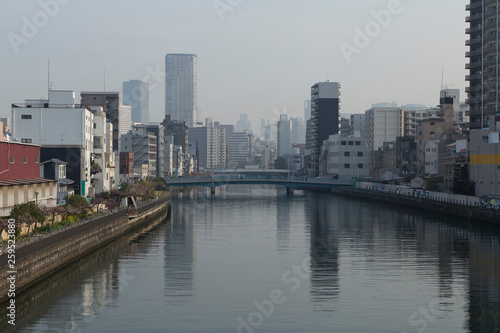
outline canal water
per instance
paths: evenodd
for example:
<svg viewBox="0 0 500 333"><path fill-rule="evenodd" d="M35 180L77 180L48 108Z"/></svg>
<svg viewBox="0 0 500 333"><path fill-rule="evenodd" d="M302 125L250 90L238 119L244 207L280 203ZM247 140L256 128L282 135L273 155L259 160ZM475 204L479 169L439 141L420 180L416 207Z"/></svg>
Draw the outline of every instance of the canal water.
<svg viewBox="0 0 500 333"><path fill-rule="evenodd" d="M317 194L298 191L288 197L284 188L269 186L232 186L218 188L214 196L206 188L187 190L175 196L172 202L170 219L156 221L147 229L125 237L69 266L18 297L16 327L8 327L3 309L0 330L26 332L211 332L215 333L234 332L350 332L412 333L433 332L500 332L500 233L498 229L471 225L449 220L420 212L373 202L356 200L326 193Z"/></svg>

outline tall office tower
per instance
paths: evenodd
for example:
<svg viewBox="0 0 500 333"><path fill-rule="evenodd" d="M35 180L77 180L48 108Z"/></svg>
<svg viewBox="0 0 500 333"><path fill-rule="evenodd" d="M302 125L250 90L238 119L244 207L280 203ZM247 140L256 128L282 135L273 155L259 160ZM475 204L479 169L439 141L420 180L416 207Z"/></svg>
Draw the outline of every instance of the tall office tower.
<svg viewBox="0 0 500 333"><path fill-rule="evenodd" d="M236 130L238 132L243 132L245 131L252 132L251 126L251 122L249 121L248 116L247 114L241 114L240 116L240 120L237 121Z"/></svg>
<svg viewBox="0 0 500 333"><path fill-rule="evenodd" d="M470 72L466 79L469 83L469 87L465 89L469 93L468 102L470 106L470 129L480 129L488 126L488 116L499 113L500 96L499 92L500 88L499 72L500 68L500 60L498 42L500 30L500 26L499 13L500 5L498 0L471 0L466 9L470 11L470 16L466 17L466 22L470 22L470 27L465 31L470 35L470 39L465 44L470 46L470 51L465 54L470 58L470 63L466 65Z"/></svg>
<svg viewBox="0 0 500 333"><path fill-rule="evenodd" d="M292 125L291 140L292 144L297 144L297 143L301 144L305 143L305 130L304 121L302 118L294 117L291 119Z"/></svg>
<svg viewBox="0 0 500 333"><path fill-rule="evenodd" d="M289 154L291 148L291 122L286 114L280 114L280 120L277 125L277 153L278 151L277 157L281 157Z"/></svg>
<svg viewBox="0 0 500 333"><path fill-rule="evenodd" d="M190 128L195 126L197 121L196 117L197 109L197 56L194 54L167 54L165 60L165 115L171 115L173 120L178 121L185 121Z"/></svg>
<svg viewBox="0 0 500 333"><path fill-rule="evenodd" d="M246 132L233 132L229 138L228 149L228 167L232 168L242 167L248 162L251 150L251 144L250 135Z"/></svg>
<svg viewBox="0 0 500 333"><path fill-rule="evenodd" d="M149 87L148 83L138 80L131 80L123 82L122 89L123 104L126 105L131 106L131 121L134 123L140 123L148 125L149 123Z"/></svg>
<svg viewBox="0 0 500 333"><path fill-rule="evenodd" d="M304 103L304 121L307 122L311 117L311 100L306 100Z"/></svg>
<svg viewBox="0 0 500 333"><path fill-rule="evenodd" d="M324 141L328 139L330 135L339 133L340 99L340 84L337 82L320 82L311 87L311 117L308 123L306 138L306 147L310 154L310 158L308 164L309 176L316 177L319 175L319 157L322 147Z"/></svg>
<svg viewBox="0 0 500 333"><path fill-rule="evenodd" d="M261 119L260 132L260 138L265 138L265 135L267 123L267 119Z"/></svg>

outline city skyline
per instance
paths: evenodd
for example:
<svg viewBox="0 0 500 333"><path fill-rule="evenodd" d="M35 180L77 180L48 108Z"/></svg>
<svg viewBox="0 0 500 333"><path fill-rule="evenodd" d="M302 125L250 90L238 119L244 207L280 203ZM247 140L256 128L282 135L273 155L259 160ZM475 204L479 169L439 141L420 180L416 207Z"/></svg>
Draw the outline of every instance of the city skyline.
<svg viewBox="0 0 500 333"><path fill-rule="evenodd" d="M257 124L264 118L277 120L281 112L302 117L304 100L309 99L309 90L314 83L328 80L342 83L343 90L342 113L362 113L378 102L418 103L433 107L438 104L444 66L444 83L450 88L459 88L465 100L465 55L466 1L419 2L399 1L399 6L387 19L380 15L390 10L390 1L358 1L347 3L336 1L319 1L315 7L299 1L288 1L285 11L282 4L254 1L217 9L214 2L201 3L192 1L163 3L156 6L125 4L110 1L98 5L103 10L90 12L94 2L56 1L59 7L48 12L36 1L9 4L9 13L3 17L2 71L6 77L17 77L15 84L4 80L0 95L2 116L9 116L10 104L23 99L25 95L47 97L47 61L50 57L50 80L54 89L70 89L76 92L104 90L104 75L106 91L121 91L122 82L133 78L149 82L151 122L162 121L164 113L164 56L168 53L192 53L198 55L198 105L210 117L221 122L235 124L240 114L249 114L250 122ZM41 13L48 17L30 34L23 34L37 17L43 17ZM359 44L359 32L374 27L367 40ZM105 12L112 8L117 11L109 23L104 23ZM133 18L136 23L130 27L115 23ZM89 14L97 24L86 27L84 23ZM149 15L132 16L135 10ZM425 14L426 25L420 24Z"/></svg>

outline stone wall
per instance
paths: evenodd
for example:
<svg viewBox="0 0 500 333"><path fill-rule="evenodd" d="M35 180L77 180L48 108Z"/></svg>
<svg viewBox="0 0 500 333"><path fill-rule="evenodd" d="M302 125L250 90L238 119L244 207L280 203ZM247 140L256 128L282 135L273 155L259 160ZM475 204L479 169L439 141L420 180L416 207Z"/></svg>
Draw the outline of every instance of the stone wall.
<svg viewBox="0 0 500 333"><path fill-rule="evenodd" d="M152 219L166 212L171 196L167 196L141 206L139 210L140 216L129 220L126 210L121 210L114 214L103 217L56 234L41 240L16 249L16 261L14 270L17 272L15 285L17 294L28 288L37 282L50 275L77 259L123 235L136 229ZM8 300L9 285L7 278L12 270L7 264L7 252L0 256L0 303Z"/></svg>

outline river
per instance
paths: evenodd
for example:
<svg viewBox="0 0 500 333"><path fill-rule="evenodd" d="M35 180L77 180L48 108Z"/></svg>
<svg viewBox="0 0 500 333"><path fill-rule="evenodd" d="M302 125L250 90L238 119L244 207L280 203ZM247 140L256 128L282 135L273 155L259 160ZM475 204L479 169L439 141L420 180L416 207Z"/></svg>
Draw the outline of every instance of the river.
<svg viewBox="0 0 500 333"><path fill-rule="evenodd" d="M67 267L18 297L16 327L8 326L4 308L0 322L1 331L38 332L246 332L285 332L289 333L344 332L418 333L427 332L500 332L500 230L450 220L416 211L368 201L362 201L326 193L318 194L298 191L288 196L284 188L271 186L229 186L217 188L215 196L206 188L186 190L174 196L169 220L154 221L148 228L122 238Z"/></svg>

